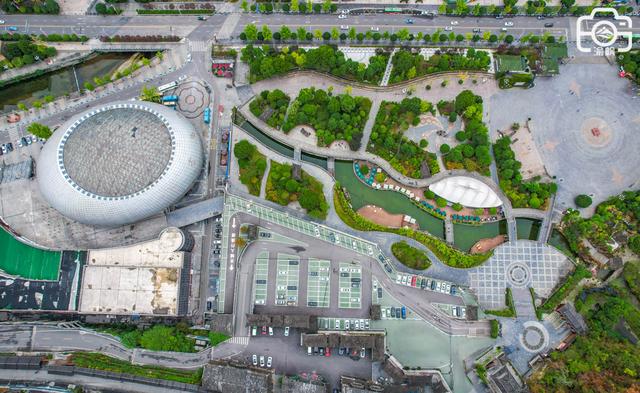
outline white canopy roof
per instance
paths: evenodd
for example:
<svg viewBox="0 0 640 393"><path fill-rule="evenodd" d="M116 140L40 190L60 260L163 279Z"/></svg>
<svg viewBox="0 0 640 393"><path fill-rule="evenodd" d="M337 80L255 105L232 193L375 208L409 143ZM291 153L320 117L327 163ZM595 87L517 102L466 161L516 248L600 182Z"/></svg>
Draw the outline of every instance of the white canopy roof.
<svg viewBox="0 0 640 393"><path fill-rule="evenodd" d="M468 207L479 208L488 208L501 206L502 202L498 196L489 186L482 182L473 178L464 176L453 176L437 182L429 186L429 189L439 196L452 202L456 202Z"/></svg>

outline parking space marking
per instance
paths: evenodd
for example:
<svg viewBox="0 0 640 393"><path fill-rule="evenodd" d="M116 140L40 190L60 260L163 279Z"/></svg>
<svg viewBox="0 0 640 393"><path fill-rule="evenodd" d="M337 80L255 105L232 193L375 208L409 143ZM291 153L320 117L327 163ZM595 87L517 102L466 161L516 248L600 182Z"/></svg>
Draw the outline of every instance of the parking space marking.
<svg viewBox="0 0 640 393"><path fill-rule="evenodd" d="M361 309L361 304L362 271L360 264L356 262L341 262L339 265L339 308Z"/></svg>
<svg viewBox="0 0 640 393"><path fill-rule="evenodd" d="M275 304L279 306L298 306L299 271L299 266L300 260L298 256L288 255L289 254L278 253L277 260L276 299Z"/></svg>
<svg viewBox="0 0 640 393"><path fill-rule="evenodd" d="M331 262L327 260L322 260L310 258L308 262L307 302L307 306L312 307L329 307L330 303L330 278Z"/></svg>
<svg viewBox="0 0 640 393"><path fill-rule="evenodd" d="M259 253L256 259L255 266L255 304L262 305L266 303L267 296L268 280L269 256L268 251L264 251Z"/></svg>

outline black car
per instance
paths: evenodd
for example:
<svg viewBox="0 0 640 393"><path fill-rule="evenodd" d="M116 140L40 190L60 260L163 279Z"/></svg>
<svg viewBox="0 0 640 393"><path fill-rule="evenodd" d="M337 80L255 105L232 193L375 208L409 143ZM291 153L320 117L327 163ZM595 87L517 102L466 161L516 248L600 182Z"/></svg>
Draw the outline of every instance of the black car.
<svg viewBox="0 0 640 393"><path fill-rule="evenodd" d="M8 151L12 151L14 150L12 142L8 142L6 145L6 147Z"/></svg>
<svg viewBox="0 0 640 393"><path fill-rule="evenodd" d="M432 280L431 285L431 290L435 290L436 285L436 281L434 280Z"/></svg>
<svg viewBox="0 0 640 393"><path fill-rule="evenodd" d="M396 318L399 318L397 319L401 318L401 308L397 308L395 309L396 313L395 313Z"/></svg>
<svg viewBox="0 0 640 393"><path fill-rule="evenodd" d="M425 289L427 285L427 279L423 279L420 286L421 289Z"/></svg>
<svg viewBox="0 0 640 393"><path fill-rule="evenodd" d="M394 317L395 315L395 307L391 307L390 309L390 313L391 317Z"/></svg>
<svg viewBox="0 0 640 393"><path fill-rule="evenodd" d="M544 26L545 27L549 28L554 26L554 24L552 23L545 23Z"/></svg>

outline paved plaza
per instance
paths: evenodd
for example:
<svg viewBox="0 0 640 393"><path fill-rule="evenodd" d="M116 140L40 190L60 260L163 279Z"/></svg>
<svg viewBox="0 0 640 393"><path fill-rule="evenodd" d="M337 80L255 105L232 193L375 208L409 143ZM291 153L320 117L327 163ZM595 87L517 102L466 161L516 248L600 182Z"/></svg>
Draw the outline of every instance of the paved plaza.
<svg viewBox="0 0 640 393"><path fill-rule="evenodd" d="M542 297L549 296L556 285L574 266L569 259L553 247L528 240L519 240L504 244L496 249L494 255L484 264L474 269L469 275L471 289L477 294L480 305L487 309L499 309L505 307L505 287L518 288L526 288L533 287L538 295Z"/></svg>

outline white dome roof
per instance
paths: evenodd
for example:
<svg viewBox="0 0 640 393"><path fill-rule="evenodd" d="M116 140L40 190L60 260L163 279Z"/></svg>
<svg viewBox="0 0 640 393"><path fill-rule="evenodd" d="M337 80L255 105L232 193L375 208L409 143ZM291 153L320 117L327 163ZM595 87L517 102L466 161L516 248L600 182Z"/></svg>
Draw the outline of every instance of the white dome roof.
<svg viewBox="0 0 640 393"><path fill-rule="evenodd" d="M41 152L37 164L37 178L41 193L47 202L62 214L76 221L90 225L110 227L133 223L153 215L174 204L190 189L202 170L204 155L200 138L192 125L175 111L162 105L136 101L122 101L91 109L70 119L58 129L46 143Z"/></svg>
<svg viewBox="0 0 640 393"><path fill-rule="evenodd" d="M429 189L439 196L453 202L459 203L464 206L475 208L488 208L501 206L502 202L498 195L486 184L474 178L463 176L453 176L439 181L429 186Z"/></svg>

